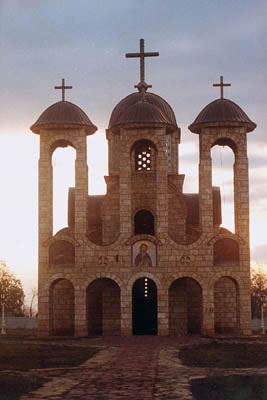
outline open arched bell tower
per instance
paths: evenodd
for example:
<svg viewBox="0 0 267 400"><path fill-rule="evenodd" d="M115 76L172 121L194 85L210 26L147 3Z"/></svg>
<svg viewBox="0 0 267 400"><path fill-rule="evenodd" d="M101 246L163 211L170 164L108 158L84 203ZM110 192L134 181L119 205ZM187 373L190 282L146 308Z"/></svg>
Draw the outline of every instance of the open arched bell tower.
<svg viewBox="0 0 267 400"><path fill-rule="evenodd" d="M247 146L247 133L252 131L256 128L256 124L252 122L243 110L235 103L223 97L223 88L231 84L223 84L223 78L221 75L220 84L213 84L220 87L221 97L206 106L199 114L195 120L189 127L190 131L199 135L199 181L200 203L200 222L202 231L209 232L213 232L213 216L212 181L212 171L211 148L216 145L223 146L229 146L232 150L235 156L234 171L234 199L235 221L235 233L241 237L249 244L249 186L248 169Z"/></svg>
<svg viewBox="0 0 267 400"><path fill-rule="evenodd" d="M242 272L243 282L246 289L238 292L238 305L235 300L229 309L237 307L239 318L238 324L243 332L250 331L250 248L249 215L249 184L247 146L247 134L255 129L256 125L238 105L229 99L224 98L224 87L232 85L223 83L223 76L220 76L220 83L212 85L220 87L220 98L207 105L199 114L195 120L189 127L190 131L199 135L199 220L201 231L208 236L214 235L215 239L211 241L213 245L213 265L220 265L226 276L230 266L238 265ZM233 168L234 209L235 231L231 238L223 237L226 233L225 229L216 226L213 221L214 217L214 200L212 190L212 169L211 148L216 145L230 147L234 154L235 160ZM230 293L229 284L229 278L220 278L221 286L216 284L214 288L212 303L215 311L210 325L217 327L223 324L230 329L231 322L227 321L225 304L219 312L218 300L223 291ZM221 318L226 318L222 324Z"/></svg>
<svg viewBox="0 0 267 400"><path fill-rule="evenodd" d="M76 105L65 100L65 89L71 89L71 86L65 86L65 82L62 78L62 85L54 88L62 90L62 100L52 105L45 110L31 127L33 133L39 134L40 138L39 181L39 299L38 306L40 315L49 315L47 299L47 294L44 290L43 279L50 265L56 265L56 261L51 264L51 260L62 258L61 264L70 264L70 253L74 253L75 246L75 256L72 261L72 265L77 265L82 257L82 251L78 245L79 241L83 241L86 235L87 227L88 170L87 161L87 136L92 134L98 129L90 120L83 110ZM75 173L75 183L74 232L69 228L60 231L53 236L53 175L52 156L54 151L59 147L66 147L71 146L76 150ZM40 318L38 327L40 334L47 334L48 326L48 322ZM53 252L53 247L58 247L60 251Z"/></svg>

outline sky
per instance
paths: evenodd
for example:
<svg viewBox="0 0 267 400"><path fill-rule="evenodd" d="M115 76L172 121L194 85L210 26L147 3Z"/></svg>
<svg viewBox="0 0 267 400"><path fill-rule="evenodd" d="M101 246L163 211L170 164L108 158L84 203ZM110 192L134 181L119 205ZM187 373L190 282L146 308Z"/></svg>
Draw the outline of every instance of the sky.
<svg viewBox="0 0 267 400"><path fill-rule="evenodd" d="M204 106L219 97L219 89L211 87L223 75L226 83L232 83L231 87L225 89L225 96L239 105L257 125L257 129L248 135L248 151L250 171L251 248L252 260L267 265L267 187L266 183L267 163L267 51L267 0L261 0L200 0L38 0L0 0L0 248L0 260L4 260L22 282L27 295L37 284L38 183L39 136L32 133L29 128L47 107L61 99L61 92L53 89L64 78L67 85L72 85L74 89L66 91L66 100L73 102L83 109L98 128L97 133L88 138L89 193L93 194L106 193L103 176L107 174L107 145L105 133L112 110L121 99L135 90L133 86L139 82L139 60L125 58L125 53L139 51L139 39L144 38L146 51L159 51L160 56L146 60L146 81L153 86L150 90L164 98L172 107L182 134L179 149L180 158L179 173L185 173L184 192L198 192L198 136L191 133L187 128ZM66 225L67 188L74 185L74 167L75 153L71 148L57 150L53 155L54 175L54 203L55 209L54 232ZM215 147L212 153L213 163L213 184L222 187L223 225L233 231L232 165L234 160L232 152L228 148Z"/></svg>

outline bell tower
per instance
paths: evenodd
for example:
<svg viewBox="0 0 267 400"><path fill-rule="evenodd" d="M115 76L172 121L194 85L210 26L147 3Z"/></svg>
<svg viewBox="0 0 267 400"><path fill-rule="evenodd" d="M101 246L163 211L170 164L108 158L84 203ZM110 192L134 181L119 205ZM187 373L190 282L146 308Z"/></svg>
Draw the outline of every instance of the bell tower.
<svg viewBox="0 0 267 400"><path fill-rule="evenodd" d="M145 58L158 56L159 52L144 52L144 39L140 39L140 51L136 53L127 53L126 58L140 58L140 81L135 87L139 91L129 95L119 103L112 112L107 133L107 137L109 144L109 181L117 179L118 190L120 199L119 208L119 220L120 232L126 236L132 236L137 232L139 234L149 232L161 239L168 234L168 187L169 181L177 181L178 163L178 145L180 141L180 130L177 125L174 113L168 104L160 97L146 90L152 87L145 82Z"/></svg>
<svg viewBox="0 0 267 400"><path fill-rule="evenodd" d="M249 231L249 187L247 145L247 134L255 129L256 125L237 104L228 99L224 98L224 87L231 85L223 83L223 76L220 76L220 83L212 85L220 88L220 98L207 105L199 114L195 120L189 127L192 132L199 135L199 207L200 211L199 220L202 233L212 238L209 242L213 247L213 255L212 262L222 277L216 282L210 304L216 311L206 326L215 326L215 330L229 330L232 322L225 316L222 322L222 316L228 308L229 316L231 309L228 304L220 305L220 291L229 290L232 284L232 291L242 306L236 309L236 317L242 334L247 334L251 332L250 317L250 254ZM235 230L234 234L213 224L214 204L212 193L212 169L211 148L216 145L227 146L233 151L235 159L233 168L234 184L234 204ZM237 273L237 265L242 274L242 283L238 282L240 278ZM245 286L239 292L237 288L241 283ZM231 275L228 269L232 264ZM233 276L232 282L227 276Z"/></svg>
<svg viewBox="0 0 267 400"><path fill-rule="evenodd" d="M65 86L65 82L62 78L62 85L54 88L62 90L62 100L49 107L45 110L31 127L32 132L40 135L39 183L39 285L39 311L43 316L38 322L38 328L41 335L46 335L57 330L56 326L56 322L50 319L47 300L48 294L45 284L45 277L50 268L59 262L66 265L78 266L82 259L81 246L74 247L86 237L87 223L88 172L87 159L87 144L86 140L87 136L93 134L97 128L89 119L85 113L76 105L65 100L65 90L73 88L70 86ZM54 151L59 147L66 147L71 146L76 150L75 173L75 192L74 231L70 228L60 231L53 235L53 175L52 156ZM59 261L59 253L61 258Z"/></svg>

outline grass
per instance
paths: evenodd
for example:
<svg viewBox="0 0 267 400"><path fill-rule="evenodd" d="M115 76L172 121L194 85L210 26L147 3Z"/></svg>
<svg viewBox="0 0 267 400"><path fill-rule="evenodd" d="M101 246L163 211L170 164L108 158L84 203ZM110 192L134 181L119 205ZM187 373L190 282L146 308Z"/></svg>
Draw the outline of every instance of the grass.
<svg viewBox="0 0 267 400"><path fill-rule="evenodd" d="M267 344L255 343L239 343L237 344L212 342L211 344L196 345L182 348L179 354L179 357L186 366L194 367L221 368L258 368L267 367Z"/></svg>
<svg viewBox="0 0 267 400"><path fill-rule="evenodd" d="M49 380L43 377L33 376L29 376L9 375L0 376L0 400L16 400L20 399L22 395L32 391L36 390Z"/></svg>
<svg viewBox="0 0 267 400"><path fill-rule="evenodd" d="M267 400L267 376L249 376L233 375L231 376L214 376L201 379L195 379L190 381L190 386L194 400L199 400Z"/></svg>
<svg viewBox="0 0 267 400"><path fill-rule="evenodd" d="M37 343L14 341L0 341L0 370L26 370L31 369L54 368L77 366L84 362L98 352L95 348L87 347L72 346L65 344L56 345Z"/></svg>
<svg viewBox="0 0 267 400"><path fill-rule="evenodd" d="M0 371L6 371L0 374L0 400L16 400L20 399L22 395L35 390L50 380L52 376L56 376L60 375L60 371L43 372L47 377L41 376L40 372L24 372L31 369L60 368L78 366L97 353L99 351L92 347L84 347L77 345L70 345L61 341L57 344L41 343L31 342L30 338L22 342L23 336L19 334L11 337L4 337L0 338Z"/></svg>

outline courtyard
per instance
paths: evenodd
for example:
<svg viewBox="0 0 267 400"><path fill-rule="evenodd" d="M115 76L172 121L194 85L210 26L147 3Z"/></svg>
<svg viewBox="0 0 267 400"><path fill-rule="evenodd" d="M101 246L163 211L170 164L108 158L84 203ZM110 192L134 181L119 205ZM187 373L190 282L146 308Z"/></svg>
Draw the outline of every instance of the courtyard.
<svg viewBox="0 0 267 400"><path fill-rule="evenodd" d="M62 399L76 400L81 399L99 400L128 399L139 399L150 400L154 399L209 400L267 400L267 342L262 337L242 338L229 338L213 339L192 335L181 337L160 337L154 336L71 338L50 338L45 340L34 337L1 337L0 346L1 350L0 363L0 400L35 399L51 400Z"/></svg>

